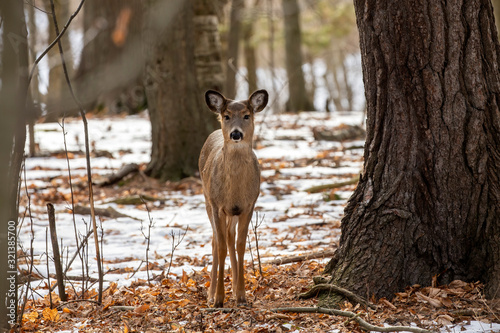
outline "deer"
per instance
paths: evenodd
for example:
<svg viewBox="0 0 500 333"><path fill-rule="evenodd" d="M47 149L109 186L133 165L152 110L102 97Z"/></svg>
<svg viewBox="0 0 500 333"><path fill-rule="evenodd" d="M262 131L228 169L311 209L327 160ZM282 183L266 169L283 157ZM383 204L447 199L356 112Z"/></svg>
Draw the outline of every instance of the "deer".
<svg viewBox="0 0 500 333"><path fill-rule="evenodd" d="M212 247L213 260L211 274L211 280L208 296L209 305L213 304L215 308L223 307L225 295L224 286L224 271L227 252L229 252L232 275L232 290L237 306L246 306L244 271L244 256L249 225L253 214L254 207L260 192L260 170L258 160L253 150L254 118L255 114L262 111L268 103L268 94L266 90L258 90L251 94L248 100L236 101L226 98L219 92L209 89L205 94L205 100L209 109L218 115L221 123L221 128L211 133L205 142L200 153L199 162L199 168L205 200L206 210L213 230ZM237 230L236 249L234 244Z"/></svg>

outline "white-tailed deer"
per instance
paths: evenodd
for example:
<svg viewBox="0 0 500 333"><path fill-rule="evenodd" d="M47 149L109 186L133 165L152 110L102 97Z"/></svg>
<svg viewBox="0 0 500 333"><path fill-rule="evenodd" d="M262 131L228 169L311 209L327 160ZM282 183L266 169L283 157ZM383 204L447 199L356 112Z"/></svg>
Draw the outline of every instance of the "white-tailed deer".
<svg viewBox="0 0 500 333"><path fill-rule="evenodd" d="M224 269L227 250L229 250L232 272L232 278L233 294L238 305L246 305L244 273L244 257L248 228L260 190L260 173L258 161L252 149L254 129L254 115L264 109L268 101L268 93L264 90L255 91L246 101L234 101L226 98L218 92L210 90L205 93L206 102L211 111L218 113L221 121L221 129L213 132L206 141L200 153L199 164L200 175L202 180L207 212L213 229L212 249L213 257L213 264L211 274L211 283L208 296L209 304L213 303L215 307L222 307L224 300ZM236 246L237 258L235 251L235 237L237 228L237 235Z"/></svg>

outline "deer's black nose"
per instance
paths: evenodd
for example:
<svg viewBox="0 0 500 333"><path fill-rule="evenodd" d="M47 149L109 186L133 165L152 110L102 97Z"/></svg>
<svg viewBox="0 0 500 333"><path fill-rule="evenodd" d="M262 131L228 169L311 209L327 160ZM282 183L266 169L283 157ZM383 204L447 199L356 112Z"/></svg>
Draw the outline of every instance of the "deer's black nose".
<svg viewBox="0 0 500 333"><path fill-rule="evenodd" d="M239 141L243 139L243 133L239 132L241 131L235 130L234 131L230 133L230 139L232 139L234 141Z"/></svg>

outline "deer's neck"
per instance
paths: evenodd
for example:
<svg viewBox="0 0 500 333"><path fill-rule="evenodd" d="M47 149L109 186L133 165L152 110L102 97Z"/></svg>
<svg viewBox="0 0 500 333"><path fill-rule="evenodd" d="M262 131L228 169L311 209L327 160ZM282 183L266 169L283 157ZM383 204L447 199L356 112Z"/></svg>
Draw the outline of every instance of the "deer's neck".
<svg viewBox="0 0 500 333"><path fill-rule="evenodd" d="M251 143L241 142L238 143L233 143L225 144L223 148L224 164L227 171L235 170L235 171L244 167L244 163L247 163L253 159L254 155Z"/></svg>

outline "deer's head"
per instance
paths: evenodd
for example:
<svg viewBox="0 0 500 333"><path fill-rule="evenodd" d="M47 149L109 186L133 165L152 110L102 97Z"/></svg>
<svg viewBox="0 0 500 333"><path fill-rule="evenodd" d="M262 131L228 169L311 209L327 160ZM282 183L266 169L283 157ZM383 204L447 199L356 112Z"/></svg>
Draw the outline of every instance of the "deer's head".
<svg viewBox="0 0 500 333"><path fill-rule="evenodd" d="M253 139L254 125L254 117L255 113L262 111L268 103L268 94L266 90L259 90L254 92L247 100L239 101L235 101L230 99L226 99L222 94L216 91L210 90L205 93L206 102L210 110L218 114L221 121L221 126L225 142L231 142L235 143L246 142L251 143Z"/></svg>

